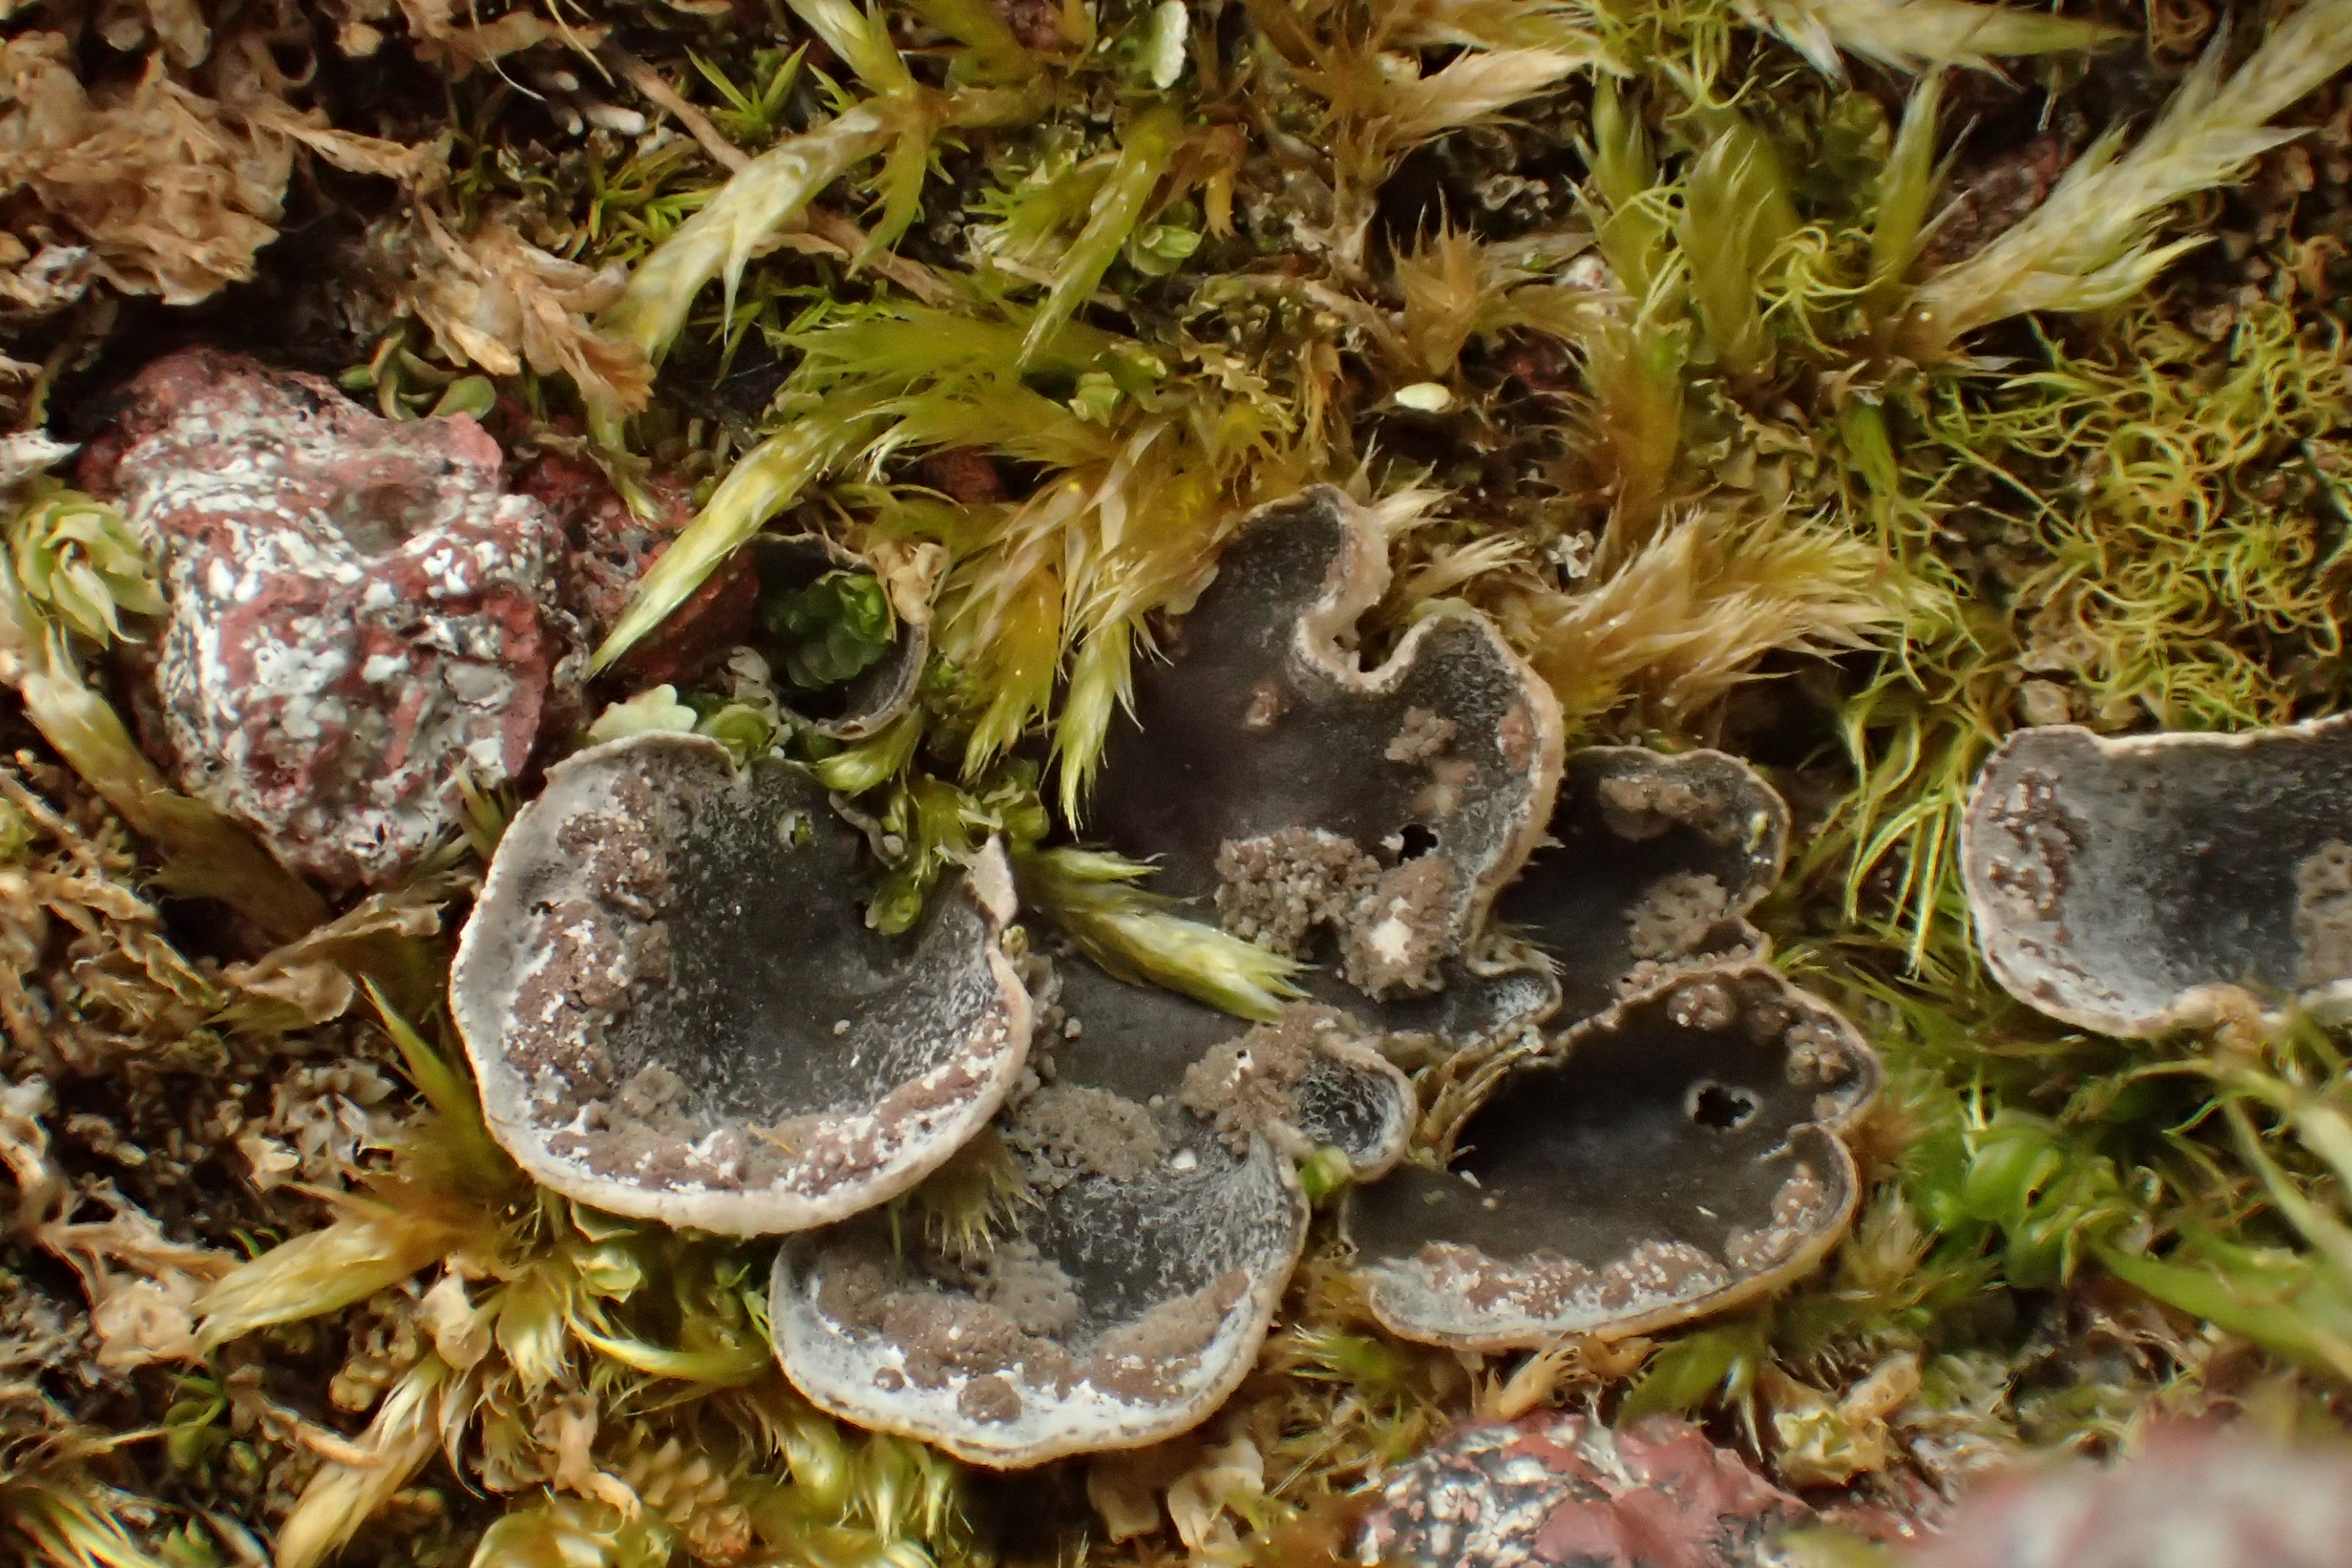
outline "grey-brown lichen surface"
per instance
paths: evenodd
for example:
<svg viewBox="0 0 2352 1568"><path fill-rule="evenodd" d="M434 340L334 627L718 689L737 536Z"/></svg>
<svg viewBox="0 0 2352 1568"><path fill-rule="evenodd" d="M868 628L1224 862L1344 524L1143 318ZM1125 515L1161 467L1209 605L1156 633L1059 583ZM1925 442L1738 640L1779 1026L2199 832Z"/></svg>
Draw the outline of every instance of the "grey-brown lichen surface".
<svg viewBox="0 0 2352 1568"><path fill-rule="evenodd" d="M1552 963L1561 1002L1534 1030L1464 1052L1444 1069L1448 1097L1428 1120L1428 1157L1352 1195L1347 1220L1375 1315L1395 1333L1423 1342L1486 1351L1536 1346L1575 1333L1610 1339L1661 1327L1744 1301L1810 1268L1845 1228L1862 1180L1839 1135L1868 1105L1881 1077L1875 1058L1843 1017L1765 966L1766 939L1743 917L1780 877L1790 816L1784 803L1745 762L1710 750L1667 756L1632 747L1594 747L1570 756L1546 840L1497 902L1496 915Z"/></svg>
<svg viewBox="0 0 2352 1568"><path fill-rule="evenodd" d="M1544 847L1538 851L1498 901L1496 918L1543 945L1562 989L1562 1015L1572 1018L1596 1015L1679 968L1707 961L1730 962L1761 956L1764 939L1743 917L1780 879L1789 826L1788 806L1744 761L1713 750L1667 755L1635 747L1583 748L1569 759Z"/></svg>
<svg viewBox="0 0 2352 1568"><path fill-rule="evenodd" d="M819 1406L865 1426L924 1438L971 1462L1012 1468L1073 1453L1139 1446L1181 1432L1207 1416L1245 1375L1304 1240L1307 1207L1287 1163L1262 1141L1238 1158L1208 1135L1186 1137L1173 1117L1152 1119L1172 1148L1135 1166L1084 1162L1026 1172L1028 1202L1015 1232L976 1266L894 1248L887 1227L870 1221L789 1239L779 1257L769 1307L780 1358L795 1384ZM1008 1301L1000 1260L1016 1247L1023 1291Z"/></svg>
<svg viewBox="0 0 2352 1568"><path fill-rule="evenodd" d="M1221 559L1217 579L1164 637L1168 661L1139 674L1135 721L1109 744L1094 826L1124 852L1157 860L1160 888L1217 908L1230 927L1281 952L1337 951L1317 999L1255 1029L1177 994L1119 983L1074 953L1056 953L1058 1026L1036 1047L1041 1082L1007 1110L1006 1139L1033 1161L1018 1235L1072 1281L1076 1309L1052 1333L1007 1333L981 1281L876 1258L870 1240L819 1235L786 1247L770 1301L781 1356L803 1392L836 1415L928 1438L969 1459L1003 1466L1160 1440L1202 1420L1245 1374L1306 1239L1308 1210L1290 1164L1320 1148L1337 1149L1359 1180L1378 1176L1402 1153L1413 1105L1402 1074L1383 1058L1383 997L1429 996L1459 964L1497 887L1534 842L1558 769L1559 721L1549 698L1482 618L1465 612L1433 616L1406 634L1387 661L1367 669L1351 649L1359 621L1386 584L1386 543L1371 519L1333 490L1318 490L1253 518ZM1097 1123L1144 1119L1156 1140L1150 1168L1077 1167L1033 1125L1039 1105L1076 1094L1117 1099L1087 1105ZM964 1360L943 1365L898 1325L960 1313ZM1549 984L1521 985L1514 994L1548 1004Z"/></svg>
<svg viewBox="0 0 2352 1568"><path fill-rule="evenodd" d="M1378 1175L1402 1152L1412 1113L1407 1083L1351 1018L1303 1003L1255 1027L1173 993L1119 983L1070 952L1054 953L1054 994L1031 1053L1032 1068L997 1123L1022 1166L1022 1189L1007 1232L975 1259L893 1248L878 1223L793 1237L780 1254L769 1304L779 1355L791 1379L818 1405L859 1424L924 1438L975 1463L1012 1468L1070 1454L1142 1446L1186 1430L1209 1415L1246 1375L1306 1241L1309 1214L1292 1161L1318 1148L1338 1148L1359 1176ZM996 1268L1014 1247L1025 1281L1050 1268L1060 1309L1024 1322L1006 1302Z"/></svg>
<svg viewBox="0 0 2352 1568"><path fill-rule="evenodd" d="M1360 658L1360 620L1388 585L1387 542L1377 522L1335 490L1321 488L1260 513L1223 551L1215 580L1161 640L1166 658L1138 670L1131 720L1113 728L1087 827L1127 855L1154 858L1160 890L1213 904L1228 928L1276 949L1330 958L1314 983L1317 995L1339 1006L1432 997L1451 988L1483 936L1486 912L1540 837L1560 768L1561 724L1556 701L1482 616L1451 604L1412 624L1377 665Z"/></svg>
<svg viewBox="0 0 2352 1568"><path fill-rule="evenodd" d="M1877 1064L1844 1020L1758 963L1766 944L1742 917L1779 876L1789 816L1747 764L1721 754L1599 747L1571 759L1562 790L1557 714L1548 695L1479 616L1454 611L1417 624L1379 664L1360 658L1358 617L1381 596L1386 548L1370 517L1328 489L1266 510L1238 534L1192 611L1165 629L1166 661L1139 673L1135 719L1110 742L1092 826L1251 941L1316 963L1307 1003L1252 1029L1174 993L1121 983L1070 952L1054 954L1059 990L1035 1058L1039 1081L1013 1098L1002 1127L1033 1164L1017 1240L1070 1289L1051 1321L1013 1321L985 1272L888 1257L872 1234L796 1237L781 1258L770 1305L786 1368L820 1405L998 1465L1155 1440L1198 1422L1241 1377L1303 1243L1307 1216L1288 1161L1336 1149L1360 1184L1357 1219L1376 1311L1394 1331L1432 1342L1498 1346L1656 1326L1743 1300L1811 1265L1845 1226L1860 1180L1837 1135L1875 1089ZM1538 1065L1487 1081L1471 1158L1496 1177L1486 1191L1422 1165L1382 1178L1403 1152L1415 1104L1385 1058L1457 1072L1533 1056ZM1078 1152L1074 1111L1099 1128L1135 1126L1116 1168ZM1519 930L1508 936L1487 919L1498 892Z"/></svg>
<svg viewBox="0 0 2352 1568"><path fill-rule="evenodd" d="M1858 1171L1837 1134L1876 1089L1876 1064L1845 1020L1761 965L1697 969L1571 1028L1540 1056L1506 1073L1454 1137L1460 1154L1444 1171L1416 1164L1356 1194L1349 1216L1374 1314L1392 1331L1415 1340L1483 1351L1530 1347L1577 1334L1622 1337L1730 1306L1811 1268L1844 1228L1862 1186Z"/></svg>
<svg viewBox="0 0 2352 1568"><path fill-rule="evenodd" d="M1861 1182L1837 1134L1875 1091L1876 1062L1845 1020L1760 965L1766 942L1743 917L1780 875L1788 808L1750 766L1721 752L1593 747L1556 763L1558 721L1548 696L1476 616L1433 616L1408 631L1387 663L1367 669L1354 657L1358 617L1384 584L1384 547L1365 516L1320 490L1264 515L1227 549L1217 581L1169 635L1169 661L1139 677L1135 721L1108 748L1097 826L1121 852L1160 864L1167 888L1212 901L1230 931L1322 963L1310 988L1404 1059L1433 1061L1472 1090L1434 1118L1427 1161L1357 1192L1349 1217L1378 1316L1396 1333L1433 1342L1491 1349L1541 1343L1567 1333L1626 1334L1733 1304L1810 1267L1844 1228ZM1434 1170L1459 1142L1467 1152L1454 1172Z"/></svg>
<svg viewBox="0 0 2352 1568"><path fill-rule="evenodd" d="M2234 734L2175 732L2111 739L2069 725L2017 732L1983 768L1969 803L1963 829L1968 898L1990 968L2006 989L2042 1011L2080 1026L2132 1037L2208 1025L2229 1014L2277 1014L2295 1004L2330 1018L2352 1014L2352 718Z"/></svg>
<svg viewBox="0 0 2352 1568"><path fill-rule="evenodd" d="M858 843L811 777L781 762L736 772L715 743L676 735L638 736L572 758L509 830L459 956L453 992L495 1127L542 1181L602 1207L719 1229L784 1232L768 1300L774 1350L789 1379L824 1410L999 1468L1160 1441L1202 1421L1245 1377L1306 1243L1311 1214L1298 1163L1358 1184L1352 1224L1375 1313L1399 1334L1485 1349L1653 1327L1744 1299L1813 1262L1847 1221L1859 1181L1837 1134L1875 1089L1876 1062L1842 1018L1760 964L1765 941L1743 917L1780 874L1789 816L1755 772L1725 754L1595 747L1563 763L1553 700L1482 616L1457 607L1416 621L1381 659L1358 652L1386 579L1386 543L1372 515L1320 489L1253 518L1139 680L1135 718L1109 743L1093 828L1235 934L1309 963L1304 998L1256 1023L1109 973L1059 942L1029 951L1017 981L998 945L1006 910L994 851L899 944L863 930ZM949 1237L872 1210L975 1138L1010 1174L988 1231Z"/></svg>
<svg viewBox="0 0 2352 1568"><path fill-rule="evenodd" d="M902 1192L945 1161L985 1124L1019 1073L1030 1041L1030 1001L999 944L1012 908L1009 874L992 845L903 938L870 932L861 916L872 883L859 834L833 813L826 792L796 764L762 760L740 772L715 741L656 732L593 747L551 770L546 790L509 826L452 969L451 1005L481 1085L485 1114L502 1143L543 1184L610 1212L732 1234L774 1234L840 1219Z"/></svg>

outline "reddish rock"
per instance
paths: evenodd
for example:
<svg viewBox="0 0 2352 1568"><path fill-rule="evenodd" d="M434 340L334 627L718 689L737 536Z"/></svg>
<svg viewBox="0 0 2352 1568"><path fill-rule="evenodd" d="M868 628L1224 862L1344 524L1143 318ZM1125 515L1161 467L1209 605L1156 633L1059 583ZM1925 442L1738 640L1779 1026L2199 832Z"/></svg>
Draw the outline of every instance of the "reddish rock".
<svg viewBox="0 0 2352 1568"><path fill-rule="evenodd" d="M1578 391L1582 385L1581 375L1576 362L1562 344L1549 338L1528 336L1514 340L1499 357L1498 367L1507 377L1517 379L1532 393L1557 394Z"/></svg>
<svg viewBox="0 0 2352 1568"><path fill-rule="evenodd" d="M1898 1465L1883 1471L1857 1477L1836 1500L1817 1498L1822 1523L1880 1546L1894 1547L1907 1545L1931 1538L1950 1515L1952 1503L1932 1482L1909 1467Z"/></svg>
<svg viewBox="0 0 2352 1568"><path fill-rule="evenodd" d="M249 826L287 865L337 887L379 884L401 874L453 826L460 767L487 787L513 780L527 765L551 694L578 662L577 633L553 601L559 535L539 504L502 490L500 448L469 416L393 422L363 410L319 378L273 371L240 356L196 348L152 363L119 395L114 426L82 463L83 482L119 496L132 524L161 563L170 610L153 667L163 731L182 786Z"/></svg>
<svg viewBox="0 0 2352 1568"><path fill-rule="evenodd" d="M582 624L593 648L618 624L646 571L694 515L688 489L674 481L656 477L646 483L656 514L650 521L635 516L600 469L584 459L551 451L531 461L516 477L517 489L541 502L556 522L563 541L559 570L561 602ZM745 640L751 631L759 590L759 577L749 552L737 552L654 631L632 647L618 666L633 686L688 683L720 654Z"/></svg>
<svg viewBox="0 0 2352 1568"><path fill-rule="evenodd" d="M1975 255L2040 206L2074 158L2071 141L2054 132L2042 132L2016 148L1958 170L1948 186L1947 203L1924 243L1919 265L1928 269L1949 266Z"/></svg>
<svg viewBox="0 0 2352 1568"><path fill-rule="evenodd" d="M964 505L992 504L1005 500L1003 481L992 459L983 450L969 447L949 447L931 453L921 461L919 471L924 483Z"/></svg>
<svg viewBox="0 0 2352 1568"><path fill-rule="evenodd" d="M2352 1568L2352 1451L2340 1445L2288 1447L2247 1431L2183 1426L2157 1431L2138 1456L2107 1468L2080 1462L2021 1469L1990 1481L1964 1496L1939 1537L1899 1559L1906 1568Z"/></svg>
<svg viewBox="0 0 2352 1568"><path fill-rule="evenodd" d="M1040 53L1057 53L1067 46L1059 27L1058 8L1051 0L990 0L990 5L1025 47Z"/></svg>
<svg viewBox="0 0 2352 1568"><path fill-rule="evenodd" d="M1584 1415L1549 1411L1514 1422L1469 1425L1390 1473L1358 1539L1357 1560L1387 1568L1757 1568L1775 1535L1811 1519L1808 1506L1760 1479L1733 1452L1716 1447L1687 1422L1655 1416L1617 1432Z"/></svg>

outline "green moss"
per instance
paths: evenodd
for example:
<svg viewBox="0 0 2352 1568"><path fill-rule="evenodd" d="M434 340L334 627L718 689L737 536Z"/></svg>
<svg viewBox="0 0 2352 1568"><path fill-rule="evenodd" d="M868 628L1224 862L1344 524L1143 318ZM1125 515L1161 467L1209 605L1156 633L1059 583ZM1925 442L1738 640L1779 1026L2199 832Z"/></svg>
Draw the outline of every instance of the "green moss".
<svg viewBox="0 0 2352 1568"><path fill-rule="evenodd" d="M1481 605L1551 682L1584 739L1721 743L1776 766L1809 827L1788 881L1761 912L1784 966L1860 1021L1893 1069L1857 1230L1819 1275L1762 1305L1662 1341L1474 1366L1383 1336L1327 1250L1303 1269L1261 1366L1224 1420L1265 1460L1265 1493L1236 1505L1242 1557L1288 1563L1345 1536L1334 1500L1467 1412L1574 1394L1613 1413L1728 1411L1765 1459L1827 1475L1882 1442L2104 1444L2141 1411L2196 1406L2206 1323L2253 1345L2284 1400L2352 1374L2352 1088L2325 1032L2123 1045L2067 1032L2000 994L1975 962L1958 885L1958 813L1980 762L2020 722L2242 728L2343 705L2347 367L2315 200L2253 223L2252 254L2166 268L2213 220L2178 203L2213 187L2255 201L2242 167L2348 47L2334 11L2298 7L2082 156L2040 211L1973 258L1929 266L1959 78L2000 55L2072 109L2085 49L2176 61L2177 47L2020 7L1853 0L1652 5L1297 0L1021 9L943 0L868 10L808 0L749 30L667 10L615 12L629 47L710 122L694 136L551 138L543 110L484 70L451 85L449 183L424 199L460 235L496 215L551 255L628 272L601 326L663 363L652 404L637 416L557 374L484 378L435 347L414 300L394 302L346 384L393 417L465 410L560 444L585 419L625 490L650 468L703 481L698 514L598 656L605 668L765 527L944 552L923 695L904 719L851 748L791 740L866 827L886 876L868 919L895 931L992 836L1013 848L1024 898L1113 971L1264 1017L1288 994L1290 970L1151 897L1140 867L1082 849L1087 781L1161 615L1199 591L1241 517L1314 479L1342 483L1392 523L1396 577L1376 637L1447 595ZM757 1257L581 1213L530 1188L488 1140L459 1072L387 1011L414 1094L386 1169L205 1298L216 1354L266 1361L323 1329L409 1342L373 1412L277 1540L310 1561L455 1445L467 1488L497 1464L500 1497L433 1538L461 1556L475 1533L510 1560L630 1565L741 1552L813 1563L966 1561L992 1551L947 1460L817 1416L766 1369ZM165 858L228 868L208 889L283 921L300 900L160 784L67 635L117 637L152 598L119 531L49 490L13 524L0 659L27 663L26 711ZM192 1505L142 1542L96 1456L9 1447L0 1486L56 1562L226 1561ZM888 606L833 579L771 612L790 679L821 685L867 667L890 628ZM190 1498L230 1486L227 1363L143 1394ZM973 1247L1008 1217L1005 1171L979 1145L902 1202L937 1246ZM748 755L780 739L751 704L698 692L677 709ZM1433 1070L1423 1128L1441 1142L1494 1061ZM485 858L517 801L468 794L467 839ZM1122 1557L1057 1515L1065 1560ZM1071 1506L1044 1480L1011 1484L1031 1514Z"/></svg>

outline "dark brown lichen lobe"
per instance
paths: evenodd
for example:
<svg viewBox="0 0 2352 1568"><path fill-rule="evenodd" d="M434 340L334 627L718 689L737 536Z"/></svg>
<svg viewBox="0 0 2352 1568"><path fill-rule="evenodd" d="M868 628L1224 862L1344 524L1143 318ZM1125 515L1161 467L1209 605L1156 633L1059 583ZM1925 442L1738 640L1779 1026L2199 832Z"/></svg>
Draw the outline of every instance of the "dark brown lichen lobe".
<svg viewBox="0 0 2352 1568"><path fill-rule="evenodd" d="M1769 1223L1760 1228L1733 1227L1726 1237L1724 1258L1732 1268L1745 1274L1760 1274L1787 1261L1807 1240L1819 1235L1832 1204L1832 1190L1809 1165L1800 1162L1774 1195Z"/></svg>
<svg viewBox="0 0 2352 1568"><path fill-rule="evenodd" d="M1983 819L2007 835L2016 847L2013 852L1990 855L1985 862L1985 881L2005 900L2014 900L2033 919L2054 921L2071 885L2071 864L2083 845L2086 826L2059 804L2055 774L2042 769L2021 769L2002 792L1987 796L1982 806Z"/></svg>
<svg viewBox="0 0 2352 1568"><path fill-rule="evenodd" d="M1412 1167L1352 1201L1348 1222L1364 1261L1370 1308L1386 1327L1408 1338L1478 1350L1534 1345L1569 1332L1609 1337L1643 1331L1740 1300L1812 1261L1843 1227L1859 1189L1859 1174L1835 1131L1857 1113L1876 1086L1875 1061L1844 1020L1766 968L1751 965L1686 974L1568 1032L1548 1056L1510 1069L1457 1132L1458 1167L1444 1173Z"/></svg>
<svg viewBox="0 0 2352 1568"><path fill-rule="evenodd" d="M764 760L739 771L723 747L698 737L659 732L596 746L551 769L546 789L509 824L451 971L451 1008L476 1068L490 1130L543 1184L611 1212L739 1234L772 1233L838 1218L911 1185L986 1121L1019 1071L1029 1035L1029 1003L999 945L1012 901L1001 848L985 846L963 883L943 890L906 938L878 937L860 919L874 876L856 829L832 816L822 786L792 764Z"/></svg>
<svg viewBox="0 0 2352 1568"><path fill-rule="evenodd" d="M1253 1293L1249 1271L1231 1268L1133 1310L1106 1313L1066 1266L1023 1235L1002 1237L984 1258L959 1261L899 1243L866 1221L828 1246L814 1276L814 1306L826 1335L826 1347L806 1342L785 1364L799 1381L824 1364L861 1368L862 1393L820 1378L820 1401L869 1425L930 1436L959 1454L988 1463L1031 1463L1052 1453L1136 1441L1114 1427L1091 1442L1069 1424L1115 1412L1148 1437L1156 1407L1181 1426L1206 1414L1205 1358Z"/></svg>
<svg viewBox="0 0 2352 1568"><path fill-rule="evenodd" d="M674 961L667 919L675 890L656 838L677 807L674 798L642 779L617 780L611 792L616 810L584 812L563 822L554 836L558 848L580 868L576 892L546 904L541 927L544 958L529 971L515 998L506 1048L508 1058L527 1079L527 1110L553 1148L609 1172L693 1165L695 1137L669 1108L679 1096L676 1077L662 1067L616 1063L610 1047L611 1033L650 991L670 984Z"/></svg>
<svg viewBox="0 0 2352 1568"><path fill-rule="evenodd" d="M1429 995L1446 983L1442 968L1477 935L1486 903L1534 843L1557 773L1561 731L1555 701L1489 622L1465 605L1449 605L1415 622L1378 665L1364 658L1358 619L1379 601L1387 579L1387 541L1375 518L1334 490L1318 489L1256 514L1234 534L1208 588L1163 630L1166 661L1138 671L1132 721L1113 726L1097 790L1095 826L1120 853L1158 861L1166 892L1213 900L1229 931L1324 966L1359 994L1381 1000Z"/></svg>
<svg viewBox="0 0 2352 1568"><path fill-rule="evenodd" d="M2225 1017L2277 1021L2297 1008L2332 1018L2352 1011L2352 870L2342 846L2352 813L2352 715L2236 733L2175 731L2108 738L2070 724L2020 730L2006 738L1980 773L1962 817L1962 871L1970 910L1990 970L2005 988L2045 1012L2082 1027L2137 1037L2210 1026Z"/></svg>

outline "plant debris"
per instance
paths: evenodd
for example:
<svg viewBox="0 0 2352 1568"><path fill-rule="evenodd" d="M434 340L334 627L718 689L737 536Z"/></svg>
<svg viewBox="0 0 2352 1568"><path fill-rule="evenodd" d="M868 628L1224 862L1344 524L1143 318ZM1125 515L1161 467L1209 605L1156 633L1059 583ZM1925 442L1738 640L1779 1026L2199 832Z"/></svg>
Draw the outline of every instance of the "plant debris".
<svg viewBox="0 0 2352 1568"><path fill-rule="evenodd" d="M2347 833L2319 775L2346 702L2352 15L2342 0L2045 9L1969 0L948 0L561 5L532 0L44 0L0 42L0 1555L82 1568L501 1563L1293 1564L1415 1552L1391 1502L1496 1432L1599 1474L1551 1546L1701 1562L1732 1549L1808 1564L2006 1560L2018 1517L2242 1543L2254 1480L2329 1473L2352 1380ZM520 1152L505 1047L448 982L535 913L511 867L573 875L628 833L537 843L589 746L795 783L752 857L680 852L715 910L764 910L759 949L673 981L742 1029L684 1027L677 1058L632 1054L654 931L593 977L614 1070L577 1105L641 1132L635 1187L670 1198L801 1160L849 1102L720 1103L732 1086L909 1081L888 1007L975 978L923 946L945 921L985 927L990 995L1034 1006L948 1130L782 1244L559 1183ZM1638 1258L1674 1310L1494 1331L1507 1289L1441 1349L1394 1333L1397 1270L1467 1245L1521 1273ZM1262 647L1229 625L1270 556L1338 542L1353 564L1283 599ZM931 953L850 1007L785 1016L849 949ZM819 916L779 916L771 872L821 845L842 862ZM1041 1462L1080 1406L1132 1449ZM1643 1442L1688 1456L1691 1479L1633 1485ZM1989 1480L2061 1454L2105 1468ZM1500 1541L1552 1501L1480 1521Z"/></svg>

